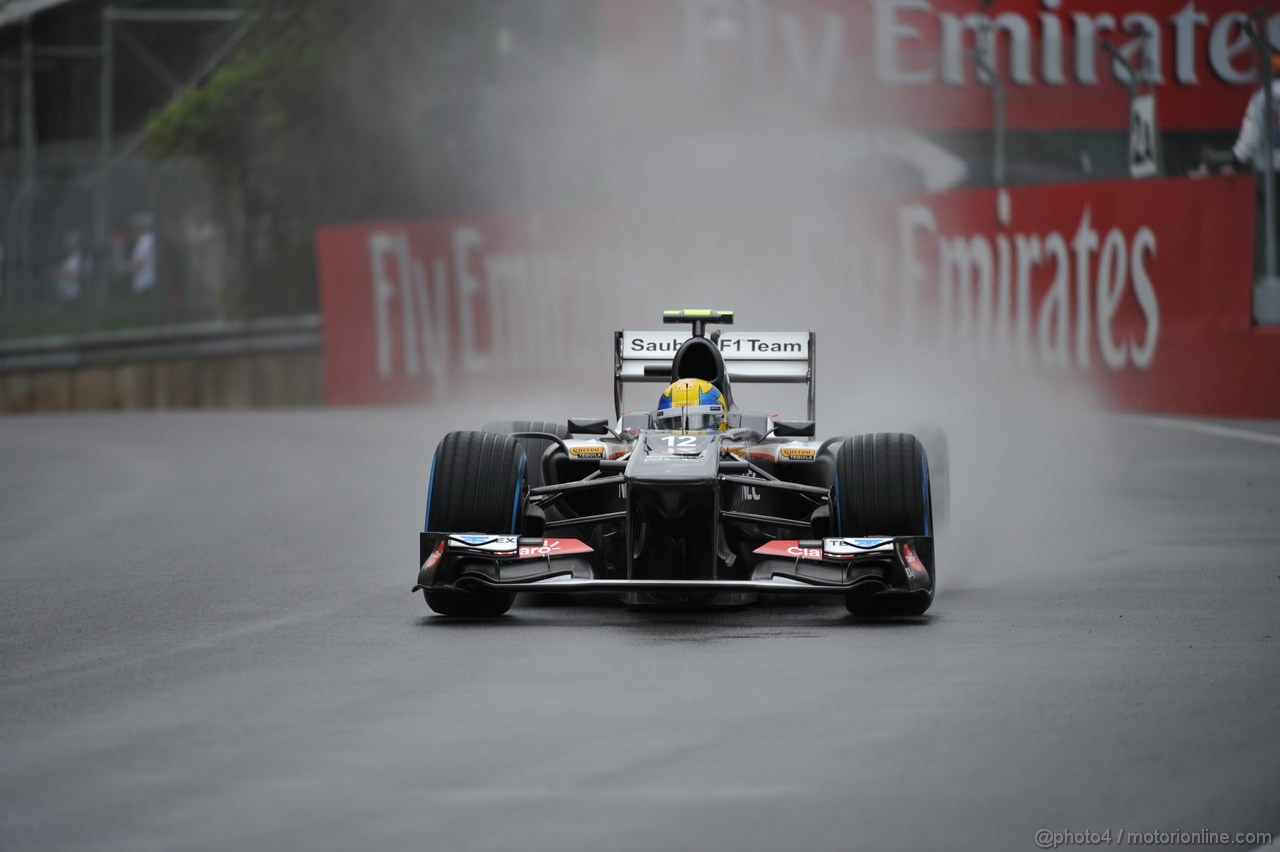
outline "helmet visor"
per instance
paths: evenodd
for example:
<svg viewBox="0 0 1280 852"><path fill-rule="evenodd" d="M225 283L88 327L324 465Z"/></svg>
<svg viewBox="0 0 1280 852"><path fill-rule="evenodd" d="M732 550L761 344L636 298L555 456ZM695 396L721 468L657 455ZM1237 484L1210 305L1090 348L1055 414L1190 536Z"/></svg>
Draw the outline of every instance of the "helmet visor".
<svg viewBox="0 0 1280 852"><path fill-rule="evenodd" d="M693 432L722 430L727 422L723 406L692 406L670 409L658 412L655 416L655 427L664 430Z"/></svg>

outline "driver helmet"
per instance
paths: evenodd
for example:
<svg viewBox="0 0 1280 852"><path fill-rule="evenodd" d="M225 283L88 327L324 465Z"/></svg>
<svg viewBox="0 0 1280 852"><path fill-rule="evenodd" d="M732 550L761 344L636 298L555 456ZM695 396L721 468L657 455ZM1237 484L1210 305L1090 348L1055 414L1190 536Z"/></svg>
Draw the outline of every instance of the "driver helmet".
<svg viewBox="0 0 1280 852"><path fill-rule="evenodd" d="M727 406L723 394L711 383L702 379L683 379L673 383L666 388L660 398L655 418L655 428L662 430L696 432L723 430L727 429Z"/></svg>

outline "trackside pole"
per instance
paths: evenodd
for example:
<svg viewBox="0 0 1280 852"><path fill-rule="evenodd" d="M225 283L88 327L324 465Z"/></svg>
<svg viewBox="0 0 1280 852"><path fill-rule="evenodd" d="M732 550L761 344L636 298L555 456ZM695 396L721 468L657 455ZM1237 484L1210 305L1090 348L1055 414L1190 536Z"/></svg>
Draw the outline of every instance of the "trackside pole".
<svg viewBox="0 0 1280 852"><path fill-rule="evenodd" d="M1264 228L1264 268L1262 277L1254 284L1254 320L1260 324L1280 324L1280 279L1277 275L1276 204L1274 153L1275 149L1275 105L1273 91L1272 49L1269 38L1261 36L1256 16L1245 26L1245 30L1257 53L1263 85L1264 114L1263 119L1265 155L1263 164ZM1259 12L1265 30L1269 15L1269 8L1265 5Z"/></svg>
<svg viewBox="0 0 1280 852"><path fill-rule="evenodd" d="M983 17L976 32L975 46L970 56L976 79L992 87L993 143L992 177L995 187L1002 188L1006 185L1006 140L1005 95L1004 83L998 72L998 63L995 59L996 42L991 19Z"/></svg>

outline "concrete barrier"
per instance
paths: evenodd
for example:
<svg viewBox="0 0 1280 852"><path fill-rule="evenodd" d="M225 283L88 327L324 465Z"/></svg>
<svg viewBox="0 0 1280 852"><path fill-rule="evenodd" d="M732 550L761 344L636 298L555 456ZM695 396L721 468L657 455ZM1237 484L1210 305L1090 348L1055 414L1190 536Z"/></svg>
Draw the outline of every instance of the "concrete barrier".
<svg viewBox="0 0 1280 852"><path fill-rule="evenodd" d="M320 318L311 315L230 323L214 323L92 335L81 338L48 338L0 343L0 412L14 412L304 406L323 402L323 368Z"/></svg>

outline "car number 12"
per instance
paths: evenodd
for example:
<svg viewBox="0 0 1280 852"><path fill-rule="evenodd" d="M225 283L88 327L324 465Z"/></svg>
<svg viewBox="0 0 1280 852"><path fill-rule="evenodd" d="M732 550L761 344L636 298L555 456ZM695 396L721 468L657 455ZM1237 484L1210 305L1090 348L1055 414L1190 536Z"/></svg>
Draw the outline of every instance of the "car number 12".
<svg viewBox="0 0 1280 852"><path fill-rule="evenodd" d="M663 441L671 448L696 448L697 444L697 437L693 435L671 435L663 437Z"/></svg>

